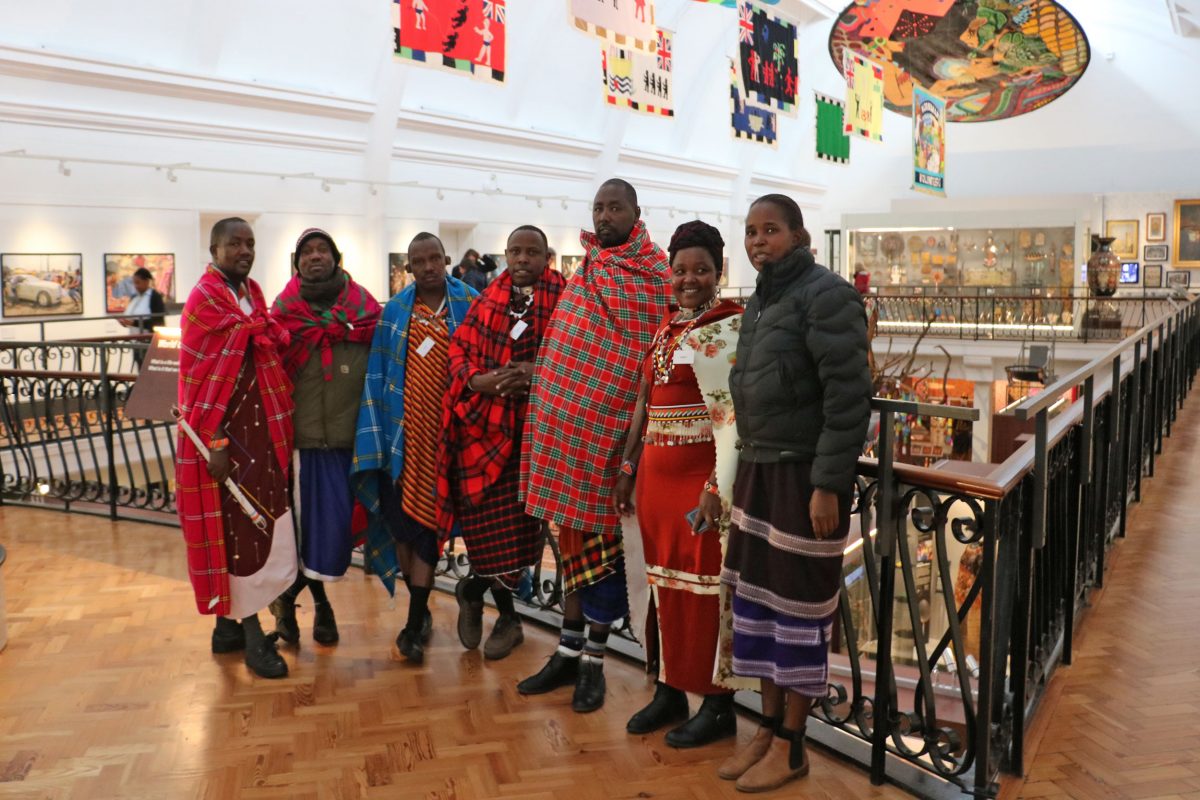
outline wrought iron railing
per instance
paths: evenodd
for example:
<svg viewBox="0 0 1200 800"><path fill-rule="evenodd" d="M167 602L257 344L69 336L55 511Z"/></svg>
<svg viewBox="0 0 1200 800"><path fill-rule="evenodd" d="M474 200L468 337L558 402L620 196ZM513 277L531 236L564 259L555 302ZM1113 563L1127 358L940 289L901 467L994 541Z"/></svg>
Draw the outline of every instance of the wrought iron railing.
<svg viewBox="0 0 1200 800"><path fill-rule="evenodd" d="M1127 505L1139 498L1200 365L1200 301L1190 301L1151 323L1015 409L1018 417L1035 420L1035 438L998 466L947 461L931 468L896 461L893 415L912 414L972 419L976 410L874 399L880 418L877 459L861 459L840 606L832 644L830 691L808 728L810 737L863 763L877 783L888 779L928 796L956 793L991 796L1001 773L1022 771L1026 727L1055 668L1071 660L1076 618L1092 590L1103 584L1108 548L1124 533ZM171 425L126 419L123 407L135 376L111 365L135 364L144 342L44 343L68 353L58 364L99 365L95 371L43 370L53 356L26 344L0 344L0 424L0 502L35 504L175 524L173 485L174 432ZM555 536L546 528L545 556L534 569L534 593L522 612L552 622L561 611L560 561ZM471 569L459 543L450 543L439 570L445 585ZM1074 389L1080 398L1065 408L1057 400ZM754 696L738 698L753 708Z"/></svg>

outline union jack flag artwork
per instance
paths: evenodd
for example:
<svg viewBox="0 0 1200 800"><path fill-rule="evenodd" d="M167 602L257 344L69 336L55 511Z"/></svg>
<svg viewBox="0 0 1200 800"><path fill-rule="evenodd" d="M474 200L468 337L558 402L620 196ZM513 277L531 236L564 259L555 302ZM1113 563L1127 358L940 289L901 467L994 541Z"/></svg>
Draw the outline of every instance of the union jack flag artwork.
<svg viewBox="0 0 1200 800"><path fill-rule="evenodd" d="M496 22L502 23L506 23L506 0L483 0L483 12L484 16Z"/></svg>
<svg viewBox="0 0 1200 800"><path fill-rule="evenodd" d="M754 41L754 10L753 6L746 2L739 2L739 42L744 44L753 45Z"/></svg>
<svg viewBox="0 0 1200 800"><path fill-rule="evenodd" d="M671 45L671 37L667 35L660 29L657 33L657 61L659 69L670 71L671 67L672 52Z"/></svg>

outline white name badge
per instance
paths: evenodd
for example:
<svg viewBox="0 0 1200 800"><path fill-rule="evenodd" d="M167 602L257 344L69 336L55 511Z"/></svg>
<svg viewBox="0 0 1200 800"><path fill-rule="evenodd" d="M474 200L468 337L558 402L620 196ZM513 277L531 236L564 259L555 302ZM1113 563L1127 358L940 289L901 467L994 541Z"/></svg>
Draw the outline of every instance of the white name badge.
<svg viewBox="0 0 1200 800"><path fill-rule="evenodd" d="M693 365L695 362L695 351L689 346L685 344L681 346L674 351L672 364L680 365Z"/></svg>
<svg viewBox="0 0 1200 800"><path fill-rule="evenodd" d="M529 328L528 324L522 320L518 320L512 328L510 332L510 339L517 340Z"/></svg>
<svg viewBox="0 0 1200 800"><path fill-rule="evenodd" d="M419 347L417 349L417 354L421 357L425 357L434 348L435 344L434 340L430 337L426 337Z"/></svg>

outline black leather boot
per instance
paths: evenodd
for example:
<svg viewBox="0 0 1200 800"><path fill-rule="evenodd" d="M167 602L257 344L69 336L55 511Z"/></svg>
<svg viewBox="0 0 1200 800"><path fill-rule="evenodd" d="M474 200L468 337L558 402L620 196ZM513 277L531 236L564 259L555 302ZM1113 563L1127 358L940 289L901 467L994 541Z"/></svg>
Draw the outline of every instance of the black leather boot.
<svg viewBox="0 0 1200 800"><path fill-rule="evenodd" d="M298 644L300 637L300 633L296 616L296 607L295 596L286 592L270 603L268 609L275 619L275 632L280 640L288 644Z"/></svg>
<svg viewBox="0 0 1200 800"><path fill-rule="evenodd" d="M521 681L517 686L518 693L525 695L534 695L546 693L558 688L575 683L578 675L581 657L566 657L556 651L551 657L547 663L537 674Z"/></svg>
<svg viewBox="0 0 1200 800"><path fill-rule="evenodd" d="M737 731L732 694L715 694L706 696L697 714L680 726L667 733L665 740L669 746L682 749L702 746L724 738L736 736Z"/></svg>
<svg viewBox="0 0 1200 800"><path fill-rule="evenodd" d="M246 631L246 643L245 664L259 677L269 679L285 678L288 674L288 666L277 650L276 641L278 637L275 633L265 634L256 620L252 626L243 619L243 626Z"/></svg>
<svg viewBox="0 0 1200 800"><path fill-rule="evenodd" d="M603 660L597 661L582 658L582 662L579 667L579 671L572 702L572 709L578 713L588 713L597 710L603 706L606 692L606 683L603 671Z"/></svg>
<svg viewBox="0 0 1200 800"><path fill-rule="evenodd" d="M646 734L657 730L667 724L687 719L689 709L686 693L657 681L655 693L649 704L634 714L629 720L626 727L628 733L637 735Z"/></svg>
<svg viewBox="0 0 1200 800"><path fill-rule="evenodd" d="M340 637L331 603L325 602L318 602L315 606L315 612L313 628L313 639L321 644L329 646L337 643Z"/></svg>
<svg viewBox="0 0 1200 800"><path fill-rule="evenodd" d="M212 634L211 649L214 654L222 654L244 650L246 646L246 638L242 625L236 620L218 616Z"/></svg>

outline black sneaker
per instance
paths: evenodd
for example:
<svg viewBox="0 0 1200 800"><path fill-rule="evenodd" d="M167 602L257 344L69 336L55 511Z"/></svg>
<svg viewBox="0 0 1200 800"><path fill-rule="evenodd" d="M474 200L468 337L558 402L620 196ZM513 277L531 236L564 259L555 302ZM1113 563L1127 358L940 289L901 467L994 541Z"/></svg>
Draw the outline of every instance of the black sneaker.
<svg viewBox="0 0 1200 800"><path fill-rule="evenodd" d="M517 691L524 695L534 695L546 693L561 687L575 684L579 673L580 657L566 657L556 651L551 657L545 666L535 675L521 681L517 686Z"/></svg>
<svg viewBox="0 0 1200 800"><path fill-rule="evenodd" d="M245 632L240 622L224 617L218 616L212 633L211 644L211 651L215 654L224 654L244 650L246 646Z"/></svg>
<svg viewBox="0 0 1200 800"><path fill-rule="evenodd" d="M602 707L604 703L606 690L606 683L603 671L603 662L598 660L582 659L572 701L572 709L578 713L587 713L595 711Z"/></svg>
<svg viewBox="0 0 1200 800"><path fill-rule="evenodd" d="M339 640L339 634L334 613L330 603L316 603L313 630L313 638L320 644L328 646L336 644Z"/></svg>
<svg viewBox="0 0 1200 800"><path fill-rule="evenodd" d="M275 617L275 632L283 642L294 645L299 643L300 633L296 616L296 607L295 598L286 595L281 595L268 606L270 613Z"/></svg>
<svg viewBox="0 0 1200 800"><path fill-rule="evenodd" d="M464 579L459 581L455 588L455 595L459 610L457 622L457 632L460 642L465 649L472 650L478 648L482 638L484 604L482 600L474 601L467 598L465 591L468 585L468 580Z"/></svg>
<svg viewBox="0 0 1200 800"><path fill-rule="evenodd" d="M396 644L399 651L407 660L415 664L422 664L424 659L424 648L419 636L414 634L405 627L399 634L396 640Z"/></svg>
<svg viewBox="0 0 1200 800"><path fill-rule="evenodd" d="M626 728L628 733L637 735L648 734L672 722L681 722L687 719L689 710L686 693L661 682L657 682L654 696L650 703L633 715L628 722Z"/></svg>
<svg viewBox="0 0 1200 800"><path fill-rule="evenodd" d="M277 650L276 644L277 636L272 633L249 645L246 652L245 663L259 677L267 679L275 679L287 677L288 672L288 666Z"/></svg>

